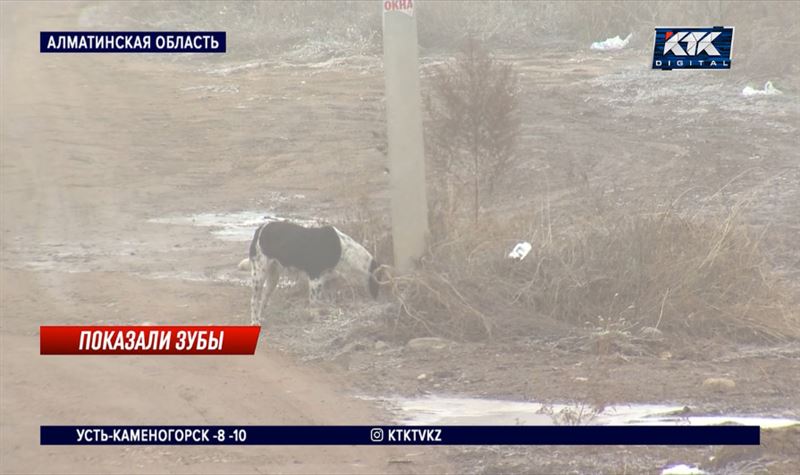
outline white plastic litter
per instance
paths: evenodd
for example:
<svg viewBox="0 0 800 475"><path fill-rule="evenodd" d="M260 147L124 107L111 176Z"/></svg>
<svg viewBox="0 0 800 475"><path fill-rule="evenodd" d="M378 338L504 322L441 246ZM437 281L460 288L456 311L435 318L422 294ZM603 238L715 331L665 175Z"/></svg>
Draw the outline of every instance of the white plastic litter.
<svg viewBox="0 0 800 475"><path fill-rule="evenodd" d="M767 95L775 95L782 94L782 92L774 87L771 81L767 81L765 85L763 90L759 89L755 89L749 86L745 87L742 92L742 95L746 96Z"/></svg>
<svg viewBox="0 0 800 475"><path fill-rule="evenodd" d="M603 51L614 50L619 50L625 48L628 44L632 36L631 32L625 39L621 39L619 35L599 42L593 42L591 46L591 50L599 50Z"/></svg>
<svg viewBox="0 0 800 475"><path fill-rule="evenodd" d="M707 474L708 472L702 470L695 466L691 466L682 464L669 467L662 470L661 475L696 475Z"/></svg>
<svg viewBox="0 0 800 475"><path fill-rule="evenodd" d="M532 249L532 244L526 241L518 242L509 254L508 258L520 261L524 259Z"/></svg>

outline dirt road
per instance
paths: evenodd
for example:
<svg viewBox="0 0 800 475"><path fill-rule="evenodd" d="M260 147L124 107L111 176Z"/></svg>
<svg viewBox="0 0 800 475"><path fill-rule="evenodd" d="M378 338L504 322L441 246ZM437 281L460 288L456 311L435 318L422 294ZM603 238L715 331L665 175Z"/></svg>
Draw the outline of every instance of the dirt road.
<svg viewBox="0 0 800 475"><path fill-rule="evenodd" d="M224 174L229 163L216 160L228 152L229 138L243 132L215 129L214 116L229 112L214 110L214 104L181 93L172 81L175 66L167 61L120 55L39 55L38 31L79 29L78 18L83 5L56 3L2 3L2 214L3 257L2 280L2 437L0 463L2 473L360 473L446 471L431 452L390 448L320 447L177 448L173 447L41 447L38 443L39 424L368 424L386 420L370 403L354 399L342 377L324 368L302 366L271 350L268 336L254 357L43 357L38 354L38 326L44 324L87 324L103 322L241 323L248 299L247 288L201 283L146 279L104 267L84 257L106 253L110 261L135 267L147 261L175 270L202 260L204 251L180 251L202 241L199 233L157 230L142 218L188 206L210 207L201 190L210 178ZM74 266L41 272L19 270L20 256L41 253L49 246L56 255L67 247L86 249L87 255L73 257Z"/></svg>
<svg viewBox="0 0 800 475"><path fill-rule="evenodd" d="M175 357L43 357L38 354L37 324L41 321L77 324L100 320L116 310L144 315L173 315L175 323L192 323L197 315L209 318L226 313L231 297L223 294L209 298L200 284L147 281L118 274L104 275L101 284L96 275L76 274L63 289L70 298L52 298L34 273L3 272L1 283L4 295L3 342L3 425L2 464L4 473L386 473L435 470L430 455L418 450L337 447L43 447L38 445L38 426L42 424L218 424L243 425L368 424L383 420L382 414L345 392L346 384L334 374L299 365L262 346L255 357L221 357L209 358Z"/></svg>

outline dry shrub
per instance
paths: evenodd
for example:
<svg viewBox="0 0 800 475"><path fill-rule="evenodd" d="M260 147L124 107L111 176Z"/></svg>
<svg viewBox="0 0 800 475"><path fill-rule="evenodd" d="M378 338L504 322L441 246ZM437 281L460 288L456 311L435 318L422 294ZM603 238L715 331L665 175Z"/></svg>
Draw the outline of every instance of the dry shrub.
<svg viewBox="0 0 800 475"><path fill-rule="evenodd" d="M769 267L759 246L760 239L736 220L735 212L725 220L710 218L689 218L670 213L650 215L594 216L573 230L554 231L540 220L538 226L496 221L478 228L464 227L462 233L433 246L415 273L393 279L393 289L399 303L396 327L408 336L433 335L472 340L531 332L553 320L591 329L633 333L650 326L674 338L709 338L753 342L774 341L800 337L800 316L796 307L792 307L777 278L770 275ZM527 238L535 246L525 260L516 263L505 256L519 238Z"/></svg>
<svg viewBox="0 0 800 475"><path fill-rule="evenodd" d="M501 61L493 57L474 36L468 36L455 60L434 67L430 78L431 90L425 97L426 110L430 120L425 129L434 213L438 222L449 221L454 214L463 213L461 203L472 202L473 220L477 222L483 197L492 195L497 185L508 175L515 158L516 145L521 125L518 112L518 76L511 63Z"/></svg>
<svg viewBox="0 0 800 475"><path fill-rule="evenodd" d="M495 217L489 216L476 225L468 218L448 226L450 232L446 238L432 244L414 272L400 276L388 275L392 291L399 303L397 318L394 323L394 331L405 337L429 335L441 336L458 340L480 340L493 337L501 320L498 316L504 314L512 307L503 270L508 264L504 256L515 241L509 236L520 236L523 231L513 222L500 224Z"/></svg>

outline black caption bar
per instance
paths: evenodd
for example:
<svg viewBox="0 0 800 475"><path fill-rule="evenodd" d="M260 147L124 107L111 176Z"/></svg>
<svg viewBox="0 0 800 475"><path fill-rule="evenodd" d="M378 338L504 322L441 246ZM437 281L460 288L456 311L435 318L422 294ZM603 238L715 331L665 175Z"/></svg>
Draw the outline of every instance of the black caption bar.
<svg viewBox="0 0 800 475"><path fill-rule="evenodd" d="M135 32L131 31L117 32L104 31L100 32L88 31L45 31L40 33L40 53L226 53L226 32L217 31L201 32Z"/></svg>
<svg viewBox="0 0 800 475"><path fill-rule="evenodd" d="M760 445L760 428L756 426L40 426L40 445L287 445Z"/></svg>

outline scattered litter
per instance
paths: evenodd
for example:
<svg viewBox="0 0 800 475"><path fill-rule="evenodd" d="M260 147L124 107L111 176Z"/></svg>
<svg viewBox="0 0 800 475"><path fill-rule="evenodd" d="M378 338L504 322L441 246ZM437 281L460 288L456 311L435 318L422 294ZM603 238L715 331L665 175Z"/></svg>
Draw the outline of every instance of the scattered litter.
<svg viewBox="0 0 800 475"><path fill-rule="evenodd" d="M520 261L524 259L532 249L532 244L526 241L522 241L516 244L516 245L508 255L508 258Z"/></svg>
<svg viewBox="0 0 800 475"><path fill-rule="evenodd" d="M662 470L661 475L686 475L704 474L709 473L697 467L684 464L679 464L666 468Z"/></svg>
<svg viewBox="0 0 800 475"><path fill-rule="evenodd" d="M751 96L764 95L779 95L783 92L775 88L771 81L766 81L765 85L763 90L759 89L755 89L749 86L745 87L742 92L742 95L747 97Z"/></svg>
<svg viewBox="0 0 800 475"><path fill-rule="evenodd" d="M591 46L591 50L602 50L600 51L619 50L625 48L628 44L632 36L631 32L624 40L617 36L605 40L600 42L593 42Z"/></svg>

